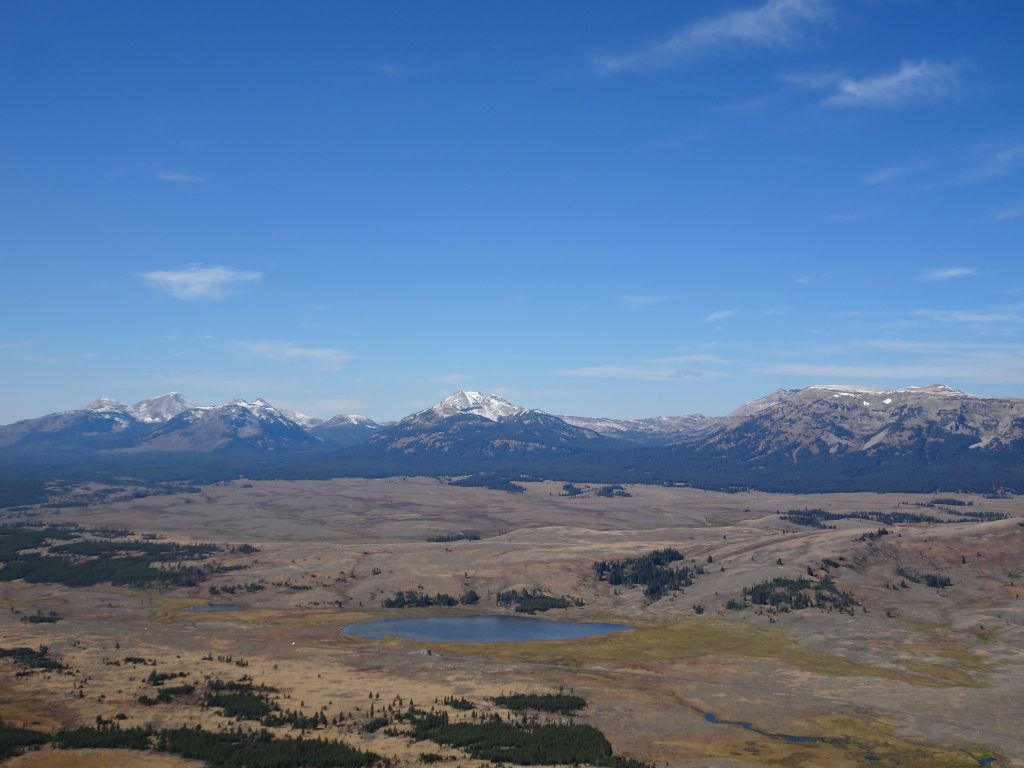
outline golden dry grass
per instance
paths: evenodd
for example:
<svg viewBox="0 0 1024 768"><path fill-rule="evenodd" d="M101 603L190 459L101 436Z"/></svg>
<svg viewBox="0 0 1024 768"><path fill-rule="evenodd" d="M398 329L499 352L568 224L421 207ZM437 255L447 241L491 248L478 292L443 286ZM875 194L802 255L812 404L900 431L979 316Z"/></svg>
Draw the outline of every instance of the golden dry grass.
<svg viewBox="0 0 1024 768"><path fill-rule="evenodd" d="M205 764L198 761L188 760L170 755L115 749L57 750L44 749L12 758L4 763L5 768L202 768Z"/></svg>
<svg viewBox="0 0 1024 768"><path fill-rule="evenodd" d="M10 662L0 661L0 718L51 730L126 713L125 725L230 727L234 724L192 699L149 708L138 704L150 668L123 664L126 655L158 660L158 671L181 671L200 686L205 678L237 679L246 674L276 689L284 707L351 714L344 726L317 732L386 754L398 765L416 765L420 751L453 752L358 729L368 714L368 691L428 705L450 694L470 697L485 711L497 711L487 700L503 691L573 688L590 702L579 718L604 730L619 754L680 765L865 766L865 754L879 754L885 766L977 765L960 748L998 750L1002 765L1024 765L1024 748L1014 723L1024 722L1024 605L1005 590L1005 571L1021 565L1024 531L1012 521L971 526L905 527L877 546L855 541L875 524L841 521L835 530L802 530L777 520L776 510L819 506L830 511L897 508L928 496L853 494L799 497L635 487L632 499L565 499L555 483L530 484L523 495L444 487L431 479L391 479L214 486L193 497L158 497L49 514L46 519L129 527L183 541L254 542L259 554L224 558L248 569L216 576L199 588L164 591L0 583L0 647L48 644L72 672L15 678ZM494 591L524 587L581 597L587 605L558 618L631 623L636 631L585 640L518 644L426 644L397 640L366 642L340 636L343 624L389 614L402 616L495 612ZM845 561L833 576L870 610L852 616L804 610L776 616L759 610L726 611L723 604L745 586L779 575L793 576L843 554ZM593 578L591 562L675 545L696 563L714 562L687 592L646 605L639 590L614 591ZM388 612L379 603L389 592L421 586L429 593L473 588L485 598L476 608ZM956 569L952 590L888 590L898 557L922 569ZM212 614L186 610L209 599L208 588L261 580L264 591L216 599L246 603L245 612ZM699 710L754 722L768 732L835 737L836 743L796 744L705 721ZM51 625L25 625L6 606L25 612L54 605L65 620ZM482 540L428 544L426 537L461 530L479 531ZM1024 503L999 499L1000 507L1020 515Z"/></svg>

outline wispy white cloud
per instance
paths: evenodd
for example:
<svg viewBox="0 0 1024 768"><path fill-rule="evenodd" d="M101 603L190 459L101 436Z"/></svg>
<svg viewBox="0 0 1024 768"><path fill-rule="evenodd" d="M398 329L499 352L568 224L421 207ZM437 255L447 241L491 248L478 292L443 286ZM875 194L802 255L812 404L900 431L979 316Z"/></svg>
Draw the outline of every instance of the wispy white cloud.
<svg viewBox="0 0 1024 768"><path fill-rule="evenodd" d="M960 266L934 269L927 271L920 276L920 280L933 282L940 281L945 281L974 276L978 273L974 268Z"/></svg>
<svg viewBox="0 0 1024 768"><path fill-rule="evenodd" d="M702 353L696 353L653 358L645 362L655 366L677 366L683 364L703 363L705 364L723 362L720 356Z"/></svg>
<svg viewBox="0 0 1024 768"><path fill-rule="evenodd" d="M219 299L229 294L233 287L258 281L262 276L261 272L249 270L237 270L224 266L190 265L179 270L157 270L143 273L142 278L147 285L166 291L176 298L186 300Z"/></svg>
<svg viewBox="0 0 1024 768"><path fill-rule="evenodd" d="M188 173L163 171L155 174L155 178L160 181L178 184L192 184L199 183L204 181L204 177L194 174Z"/></svg>
<svg viewBox="0 0 1024 768"><path fill-rule="evenodd" d="M30 339L28 340L6 341L0 342L0 350L9 350L22 349L33 346L37 344L37 340Z"/></svg>
<svg viewBox="0 0 1024 768"><path fill-rule="evenodd" d="M857 343L858 346L885 351L919 353L950 352L1003 350L1024 351L1024 345L1017 343L982 341L925 340L901 338L885 338L881 339L868 339Z"/></svg>
<svg viewBox="0 0 1024 768"><path fill-rule="evenodd" d="M796 88L808 90L824 90L836 85L844 79L846 73L836 70L825 70L779 74L778 79L783 83Z"/></svg>
<svg viewBox="0 0 1024 768"><path fill-rule="evenodd" d="M917 309L913 314L918 317L927 319L942 323L953 323L980 326L987 325L1016 325L1024 322L1024 318L1019 307L1012 307L1008 308L979 309Z"/></svg>
<svg viewBox="0 0 1024 768"><path fill-rule="evenodd" d="M911 342L880 347L901 354L901 360L894 362L879 361L865 364L853 364L811 361L807 362L769 364L759 369L763 373L774 375L797 376L815 380L851 381L880 380L910 384L957 381L998 383L1019 382L1024 376L1024 348L1020 345L1002 345Z"/></svg>
<svg viewBox="0 0 1024 768"><path fill-rule="evenodd" d="M1024 202L1014 206L1004 208L994 213L988 217L988 221L993 222L1004 222L1024 218Z"/></svg>
<svg viewBox="0 0 1024 768"><path fill-rule="evenodd" d="M1003 176L1015 171L1024 164L1024 142L988 151L988 155L974 168L967 173L964 178L968 181L975 181Z"/></svg>
<svg viewBox="0 0 1024 768"><path fill-rule="evenodd" d="M306 347L283 341L242 341L237 343L238 348L249 354L273 360L281 360L291 362L298 362L311 364L331 370L337 369L354 358L345 351L333 348L324 348Z"/></svg>
<svg viewBox="0 0 1024 768"><path fill-rule="evenodd" d="M848 309L833 312L830 314L834 317L849 319L875 319L888 317L891 313L885 310L863 309Z"/></svg>
<svg viewBox="0 0 1024 768"><path fill-rule="evenodd" d="M735 310L731 309L725 309L713 312L704 317L705 322L718 322L736 317L739 313Z"/></svg>
<svg viewBox="0 0 1024 768"><path fill-rule="evenodd" d="M741 113L746 113L761 109L769 105L770 101L764 97L760 97L714 106L709 109L713 112L730 114Z"/></svg>
<svg viewBox="0 0 1024 768"><path fill-rule="evenodd" d="M879 169L864 175L863 179L864 185L873 186L890 183L901 178L915 174L927 169L929 166L925 163L912 163L912 164L888 166Z"/></svg>
<svg viewBox="0 0 1024 768"><path fill-rule="evenodd" d="M726 48L754 47L759 48L778 48L791 45L809 25L823 21L830 16L830 6L823 0L769 0L763 4L700 20L679 29L667 39L636 51L620 55L601 58L597 63L600 72L608 74L664 68L690 57L714 52Z"/></svg>
<svg viewBox="0 0 1024 768"><path fill-rule="evenodd" d="M610 365L588 367L557 371L557 376L570 377L610 379L644 381L670 381L703 377L702 372L696 370L658 367L649 367Z"/></svg>
<svg viewBox="0 0 1024 768"><path fill-rule="evenodd" d="M919 383L924 382L940 382L951 379L956 372L942 364L863 365L839 365L823 363L792 364L770 365L760 370L764 373L787 376L800 376L815 380L827 380L848 382L862 380L883 380Z"/></svg>
<svg viewBox="0 0 1024 768"><path fill-rule="evenodd" d="M627 303L634 306L647 306L667 301L669 297L665 295L643 295L631 294L622 296L622 300Z"/></svg>
<svg viewBox="0 0 1024 768"><path fill-rule="evenodd" d="M902 62L898 70L880 75L859 79L847 77L840 80L834 93L825 100L826 105L837 107L893 107L913 102L938 100L957 93L962 85L963 64L956 62L950 63L923 60Z"/></svg>

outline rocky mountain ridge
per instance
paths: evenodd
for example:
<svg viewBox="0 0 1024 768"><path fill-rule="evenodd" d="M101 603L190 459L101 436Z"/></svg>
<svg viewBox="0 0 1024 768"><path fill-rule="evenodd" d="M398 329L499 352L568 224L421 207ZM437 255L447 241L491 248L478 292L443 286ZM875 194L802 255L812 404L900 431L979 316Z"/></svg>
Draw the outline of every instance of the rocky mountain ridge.
<svg viewBox="0 0 1024 768"><path fill-rule="evenodd" d="M632 420L561 416L517 406L497 396L459 390L435 405L388 425L350 414L314 421L261 400L236 400L220 406L198 406L174 393L130 406L104 397L81 409L0 426L0 466L68 472L75 467L102 467L113 474L144 463L146 473L210 476L251 474L258 468L268 477L428 475L457 476L479 473L618 482L681 482L705 487L832 490L897 489L943 487L1024 488L1024 399L974 396L942 385L886 389L820 384L802 389L780 390L746 404L725 417L683 416Z"/></svg>

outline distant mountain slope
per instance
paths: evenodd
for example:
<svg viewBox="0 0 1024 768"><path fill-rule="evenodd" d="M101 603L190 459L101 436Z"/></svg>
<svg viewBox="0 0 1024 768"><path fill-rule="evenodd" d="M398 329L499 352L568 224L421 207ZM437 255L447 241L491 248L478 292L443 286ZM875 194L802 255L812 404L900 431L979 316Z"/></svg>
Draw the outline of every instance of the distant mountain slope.
<svg viewBox="0 0 1024 768"><path fill-rule="evenodd" d="M242 474L266 479L419 474L450 476L486 472L507 477L525 476L600 482L685 483L708 488L756 488L797 492L836 490L984 490L1002 488L1024 491L1024 399L975 396L939 385L888 390L852 386L824 385L775 392L745 405L725 417L682 416L629 420L557 416L513 404L498 396L462 390L395 423L382 425L360 416L342 415L322 422L257 401L236 400L221 406L197 406L174 392L130 406L104 397L82 408L0 427L0 489L24 486L23 477L81 479L124 476L210 480Z"/></svg>
<svg viewBox="0 0 1024 768"><path fill-rule="evenodd" d="M648 445L662 445L690 440L713 429L719 420L698 414L677 417L658 417L633 420L626 420L594 417L564 416L558 417L571 425L590 430L607 437Z"/></svg>
<svg viewBox="0 0 1024 768"><path fill-rule="evenodd" d="M195 408L196 404L178 392L172 392L135 403L132 409L137 418L141 421L147 423L163 423L188 410Z"/></svg>
<svg viewBox="0 0 1024 768"><path fill-rule="evenodd" d="M102 398L79 410L56 413L0 427L0 448L17 448L23 450L89 451L133 446L149 429L137 419L130 407Z"/></svg>
<svg viewBox="0 0 1024 768"><path fill-rule="evenodd" d="M407 454L438 453L464 460L474 456L488 460L500 455L528 452L544 454L578 452L598 448L606 441L594 431L574 426L560 418L540 411L517 407L500 397L459 390L434 406L406 417L396 424L382 428L363 448L367 452L386 452Z"/></svg>
<svg viewBox="0 0 1024 768"><path fill-rule="evenodd" d="M133 450L206 452L216 450L239 449L270 451L306 446L320 441L263 399L252 401L236 400L221 406L191 408L157 427L139 441Z"/></svg>
<svg viewBox="0 0 1024 768"><path fill-rule="evenodd" d="M320 439L326 444L338 447L347 447L366 442L380 430L381 426L371 419L356 415L338 415L309 428L310 434Z"/></svg>
<svg viewBox="0 0 1024 768"><path fill-rule="evenodd" d="M702 449L751 459L782 453L796 463L808 455L913 451L919 447L956 438L965 439L973 450L992 451L1018 444L1024 436L1024 400L980 397L939 385L887 390L835 385L823 385L794 390L781 390L743 406L721 421L715 432L699 444Z"/></svg>

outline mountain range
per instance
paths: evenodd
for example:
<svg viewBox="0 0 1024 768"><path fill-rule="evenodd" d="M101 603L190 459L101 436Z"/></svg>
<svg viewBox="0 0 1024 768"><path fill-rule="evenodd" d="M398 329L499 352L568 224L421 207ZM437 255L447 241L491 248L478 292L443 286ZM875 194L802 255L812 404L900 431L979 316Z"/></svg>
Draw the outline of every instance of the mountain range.
<svg viewBox="0 0 1024 768"><path fill-rule="evenodd" d="M435 405L388 424L349 414L322 420L274 406L262 399L202 407L176 392L129 404L102 397L81 408L0 426L0 493L3 475L44 477L89 478L113 474L161 479L218 478L235 476L284 477L376 476L411 474L540 477L601 482L667 482L719 488L762 488L766 490L981 490L1024 487L1024 399L974 396L939 384L890 390L838 385L824 385L774 392L719 418L696 414L627 420L584 416L561 416L515 405L498 396L459 390Z"/></svg>

